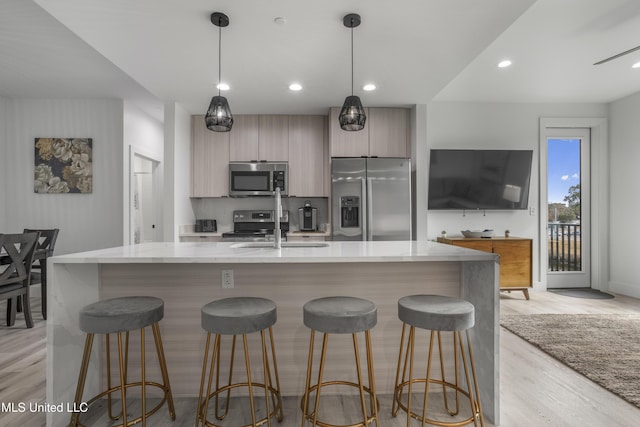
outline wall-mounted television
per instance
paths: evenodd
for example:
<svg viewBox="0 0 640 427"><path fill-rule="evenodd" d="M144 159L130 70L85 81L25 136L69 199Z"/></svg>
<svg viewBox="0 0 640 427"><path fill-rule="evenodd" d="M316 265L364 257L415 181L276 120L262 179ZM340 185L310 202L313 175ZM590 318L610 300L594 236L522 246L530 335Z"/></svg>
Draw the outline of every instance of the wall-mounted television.
<svg viewBox="0 0 640 427"><path fill-rule="evenodd" d="M431 149L430 154L428 193L428 210L499 210L528 209L528 202L533 150L481 150L459 149Z"/></svg>

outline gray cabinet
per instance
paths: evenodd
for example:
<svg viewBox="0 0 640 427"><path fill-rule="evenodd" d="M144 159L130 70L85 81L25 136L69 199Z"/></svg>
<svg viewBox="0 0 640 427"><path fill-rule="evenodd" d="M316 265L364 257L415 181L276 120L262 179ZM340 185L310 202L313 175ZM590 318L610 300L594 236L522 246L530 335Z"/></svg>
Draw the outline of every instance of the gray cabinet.
<svg viewBox="0 0 640 427"><path fill-rule="evenodd" d="M260 160L259 155L259 125L260 121L258 115L236 115L234 118L234 124L230 132L229 161L256 161Z"/></svg>
<svg viewBox="0 0 640 427"><path fill-rule="evenodd" d="M220 197L228 195L228 170L229 148L229 132L213 132L206 128L203 115L192 116L191 169L191 197Z"/></svg>
<svg viewBox="0 0 640 427"><path fill-rule="evenodd" d="M397 157L406 158L411 157L409 146L409 110L402 108L366 108L367 119L364 130L358 131L344 131L340 128L338 118L340 108L336 107L330 109L329 116L329 140L331 157Z"/></svg>
<svg viewBox="0 0 640 427"><path fill-rule="evenodd" d="M234 117L234 124L230 134L230 161L288 161L288 123L289 117L285 115L239 115Z"/></svg>
<svg viewBox="0 0 640 427"><path fill-rule="evenodd" d="M327 197L330 192L329 177L329 168L326 132L326 116L300 116L289 116L289 195L303 197Z"/></svg>

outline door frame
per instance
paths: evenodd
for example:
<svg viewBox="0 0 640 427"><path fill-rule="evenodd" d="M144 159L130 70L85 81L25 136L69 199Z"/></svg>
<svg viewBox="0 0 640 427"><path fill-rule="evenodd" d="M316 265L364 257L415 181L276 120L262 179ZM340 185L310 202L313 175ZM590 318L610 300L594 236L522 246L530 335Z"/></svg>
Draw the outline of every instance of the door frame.
<svg viewBox="0 0 640 427"><path fill-rule="evenodd" d="M598 290L607 291L609 287L608 278L608 255L609 251L608 226L608 193L609 177L608 154L608 120L604 118L547 118L541 117L539 124L539 204L538 208L539 216L538 249L540 286L543 290L547 290L547 273L548 263L546 237L547 227L546 211L542 208L547 204L546 196L547 180L547 136L549 129L560 128L585 128L590 129L591 137L591 156L590 173L591 201L590 205L591 219L591 287Z"/></svg>
<svg viewBox="0 0 640 427"><path fill-rule="evenodd" d="M131 245L134 241L133 237L134 205L133 196L134 198L134 182L135 156L142 157L153 162L154 164L152 176L154 197L154 204L156 208L154 211L156 215L156 232L155 239L163 242L162 229L159 225L163 223L162 212L162 179L161 168L162 162L157 154L129 145L129 152L127 177L125 185L126 190L124 216L124 240L126 245Z"/></svg>
<svg viewBox="0 0 640 427"><path fill-rule="evenodd" d="M589 128L546 128L547 147L549 147L549 140L555 140L562 139L579 141L580 184L581 206L580 228L581 232L580 240L581 266L581 271L547 271L547 289L554 288L581 288L592 286L591 273L591 199L590 195L591 175L591 141ZM541 215L548 212L548 185L540 189L541 196L540 201L542 206L547 201L547 209L540 209ZM549 161L546 157L545 161L548 167Z"/></svg>

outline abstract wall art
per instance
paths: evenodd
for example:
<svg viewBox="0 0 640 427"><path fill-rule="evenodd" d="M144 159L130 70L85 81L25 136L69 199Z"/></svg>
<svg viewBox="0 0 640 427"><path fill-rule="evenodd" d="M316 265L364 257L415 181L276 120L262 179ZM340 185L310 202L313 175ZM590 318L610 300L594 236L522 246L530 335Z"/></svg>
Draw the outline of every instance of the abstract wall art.
<svg viewBox="0 0 640 427"><path fill-rule="evenodd" d="M92 193L93 185L93 173L92 138L35 138L35 156L34 193Z"/></svg>

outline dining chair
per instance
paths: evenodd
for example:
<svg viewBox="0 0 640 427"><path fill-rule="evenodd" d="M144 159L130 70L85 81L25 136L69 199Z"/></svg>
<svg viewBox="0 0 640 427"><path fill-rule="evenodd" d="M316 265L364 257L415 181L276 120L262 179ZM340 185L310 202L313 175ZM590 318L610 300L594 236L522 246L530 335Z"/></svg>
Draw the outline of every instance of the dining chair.
<svg viewBox="0 0 640 427"><path fill-rule="evenodd" d="M0 299L7 299L7 326L13 326L15 322L17 301L13 298L22 297L25 302L23 309L27 328L33 328L33 322L29 303L29 298L30 276L36 244L40 233L36 233L8 234L0 234L0 252L2 255L0 262Z"/></svg>
<svg viewBox="0 0 640 427"><path fill-rule="evenodd" d="M53 255L54 250L59 231L59 229L23 229L24 233L38 232L40 236L35 249L31 274L31 285L37 284L41 284L41 310L43 318L47 320L47 258ZM19 302L17 307L20 309L22 304Z"/></svg>

